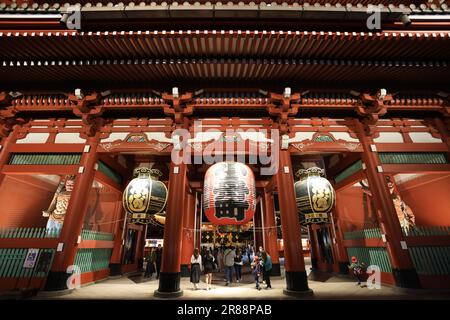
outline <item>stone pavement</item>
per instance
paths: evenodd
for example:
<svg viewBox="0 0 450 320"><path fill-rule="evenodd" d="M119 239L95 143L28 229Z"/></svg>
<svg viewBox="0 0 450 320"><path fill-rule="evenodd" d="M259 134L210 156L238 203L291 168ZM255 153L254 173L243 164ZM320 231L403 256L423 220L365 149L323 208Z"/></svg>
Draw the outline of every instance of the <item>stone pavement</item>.
<svg viewBox="0 0 450 320"><path fill-rule="evenodd" d="M309 296L305 296L300 299L371 299L387 299L418 299L422 300L429 299L450 299L450 291L408 290L382 285L381 289L370 289L358 286L352 279L335 275L316 281L308 280L309 286L315 294ZM198 290L194 290L193 284L189 282L189 278L182 278L180 286L183 291L183 296L175 299L242 299L246 300L263 299L299 299L284 295L282 290L286 287L284 276L278 277L272 277L272 289L264 290L265 284L260 292L256 288L251 275L248 270L243 276L241 283L234 283L226 287L223 274L214 273L212 290L206 291L204 282L200 283ZM69 294L51 297L41 294L31 299L109 299L132 300L162 299L153 297L153 293L158 287L158 281L154 279L146 279L138 275L106 280L74 290Z"/></svg>

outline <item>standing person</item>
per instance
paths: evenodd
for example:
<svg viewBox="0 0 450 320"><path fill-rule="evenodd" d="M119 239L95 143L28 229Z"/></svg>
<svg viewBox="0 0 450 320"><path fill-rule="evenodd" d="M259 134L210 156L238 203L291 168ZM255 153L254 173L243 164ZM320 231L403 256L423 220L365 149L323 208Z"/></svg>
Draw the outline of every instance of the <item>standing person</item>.
<svg viewBox="0 0 450 320"><path fill-rule="evenodd" d="M261 264L259 259L257 255L255 255L254 258L253 262L251 264L252 274L253 274L257 290L261 290L261 288L259 282L259 277L261 273Z"/></svg>
<svg viewBox="0 0 450 320"><path fill-rule="evenodd" d="M217 261L217 268L219 272L222 272L223 268L223 254L222 249L220 246L218 249L216 263Z"/></svg>
<svg viewBox="0 0 450 320"><path fill-rule="evenodd" d="M241 279L242 275L243 258L240 250L238 248L236 251L236 255L234 259L234 266L236 278L236 282L239 283Z"/></svg>
<svg viewBox="0 0 450 320"><path fill-rule="evenodd" d="M262 253L264 250L262 246L259 246L259 249L257 253L255 254L258 256L260 263L262 260ZM266 284L265 274L263 273L262 272L263 279L263 283Z"/></svg>
<svg viewBox="0 0 450 320"><path fill-rule="evenodd" d="M206 290L210 290L211 289L212 277L213 270L215 269L215 260L213 255L211 251L210 250L204 258L203 263L204 267L204 271L206 278Z"/></svg>
<svg viewBox="0 0 450 320"><path fill-rule="evenodd" d="M266 253L268 252L262 251L262 270L266 284L266 289L272 288L271 285L270 276L272 268L271 256Z"/></svg>
<svg viewBox="0 0 450 320"><path fill-rule="evenodd" d="M224 259L223 257L224 262L226 278L226 285L227 287L230 282L232 282L233 269L234 265L234 259L236 256L236 254L233 248L233 247L230 246L225 250L224 255Z"/></svg>
<svg viewBox="0 0 450 320"><path fill-rule="evenodd" d="M248 262L250 266L252 262L251 257L251 256L253 252L251 245L248 245L247 254L248 258Z"/></svg>
<svg viewBox="0 0 450 320"><path fill-rule="evenodd" d="M153 274L156 270L156 249L154 246L149 253L147 255L146 259L147 263L146 270L144 276L145 277L149 277L151 278Z"/></svg>
<svg viewBox="0 0 450 320"><path fill-rule="evenodd" d="M155 259L156 265L157 278L155 279L159 279L161 266L162 258L162 249L163 251L161 244L158 244L158 246L156 250L156 255Z"/></svg>
<svg viewBox="0 0 450 320"><path fill-rule="evenodd" d="M262 257L262 253L264 250L262 246L259 246L259 251L258 249L257 255L260 261L261 261Z"/></svg>
<svg viewBox="0 0 450 320"><path fill-rule="evenodd" d="M358 282L357 285L361 285L362 277L362 273L364 265L364 263L359 263L356 257L354 256L352 256L352 263L349 267L350 270L352 270L353 275L356 277Z"/></svg>
<svg viewBox="0 0 450 320"><path fill-rule="evenodd" d="M191 257L191 267L190 282L194 283L194 287L197 291L198 287L198 283L200 282L200 277L202 265L202 258L197 248L195 248L194 251L193 255Z"/></svg>

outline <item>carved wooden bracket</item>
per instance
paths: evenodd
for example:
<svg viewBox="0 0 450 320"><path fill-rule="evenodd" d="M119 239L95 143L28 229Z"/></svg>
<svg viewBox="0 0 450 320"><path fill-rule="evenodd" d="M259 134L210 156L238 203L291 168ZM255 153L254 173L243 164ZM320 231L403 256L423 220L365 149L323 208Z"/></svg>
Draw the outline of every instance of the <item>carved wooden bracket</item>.
<svg viewBox="0 0 450 320"><path fill-rule="evenodd" d="M389 105L393 98L391 94L389 94L383 97L380 97L376 95L371 95L366 93L360 94L360 99L355 105L355 110L359 116L363 117L362 122L364 124L365 130L367 134L372 134L374 127L378 121L379 117L385 115L387 112L387 106Z"/></svg>
<svg viewBox="0 0 450 320"><path fill-rule="evenodd" d="M73 113L77 116L81 118L83 123L86 127L86 136L90 137L95 135L98 129L104 124L105 120L102 118L100 118L104 110L100 103L100 95L94 91L92 94L80 98L73 94L69 94L68 97L71 103L74 104Z"/></svg>
<svg viewBox="0 0 450 320"><path fill-rule="evenodd" d="M11 106L11 97L8 93L4 92L0 92L0 138L4 138L8 136L13 129L15 125L25 123L25 119L16 117L18 110L13 106Z"/></svg>
<svg viewBox="0 0 450 320"><path fill-rule="evenodd" d="M298 112L298 107L292 106L292 103L300 101L300 94L298 93L292 95L286 98L283 94L269 93L269 103L267 106L267 110L270 115L277 117L277 125L281 135L288 133L289 129L288 126L288 122L289 116L295 116Z"/></svg>
<svg viewBox="0 0 450 320"><path fill-rule="evenodd" d="M188 92L184 94L176 97L167 93L162 93L162 98L170 104L164 108L164 113L173 117L174 118L175 126L178 128L187 128L189 125L189 119L186 117L192 115L194 109L192 105L188 105L193 99L193 92Z"/></svg>
<svg viewBox="0 0 450 320"><path fill-rule="evenodd" d="M441 112L443 115L443 116L447 118L447 119L450 118L450 96L447 96L447 97L444 101Z"/></svg>

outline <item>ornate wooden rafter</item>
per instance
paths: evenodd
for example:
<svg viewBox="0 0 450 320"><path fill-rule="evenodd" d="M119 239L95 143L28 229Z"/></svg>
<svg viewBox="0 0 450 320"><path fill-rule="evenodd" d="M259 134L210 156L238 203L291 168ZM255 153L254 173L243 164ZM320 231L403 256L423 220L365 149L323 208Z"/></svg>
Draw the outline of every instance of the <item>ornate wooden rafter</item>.
<svg viewBox="0 0 450 320"><path fill-rule="evenodd" d="M181 95L178 95L163 93L162 96L165 101L169 103L168 105L164 107L164 113L173 117L176 128L189 128L189 120L188 116L192 115L194 109L192 105L188 105L188 103L192 102L193 96L193 92L187 92Z"/></svg>
<svg viewBox="0 0 450 320"><path fill-rule="evenodd" d="M288 123L289 116L295 116L298 112L298 106L292 104L299 102L300 98L300 93L296 93L288 96L286 95L274 93L269 93L269 102L267 106L267 110L270 115L277 118L277 125L281 135L285 134L289 132L289 128Z"/></svg>
<svg viewBox="0 0 450 320"><path fill-rule="evenodd" d="M85 96L81 96L73 94L69 94L69 100L74 104L73 113L77 116L81 118L83 123L86 127L85 135L88 137L95 135L97 131L105 122L104 118L100 117L104 110L100 104L99 106L100 98L100 93L94 92L89 95Z"/></svg>
<svg viewBox="0 0 450 320"><path fill-rule="evenodd" d="M357 101L355 105L355 110L358 115L362 117L362 121L364 125L367 134L371 134L374 126L375 126L379 118L387 113L388 105L392 102L393 98L391 94L382 95L378 94L377 95L373 95L366 93L362 93L360 96L360 100Z"/></svg>
<svg viewBox="0 0 450 320"><path fill-rule="evenodd" d="M5 92L0 92L0 138L6 138L13 129L16 124L22 124L26 121L24 119L16 116L18 111L15 107L11 105L11 98L12 98L10 94Z"/></svg>

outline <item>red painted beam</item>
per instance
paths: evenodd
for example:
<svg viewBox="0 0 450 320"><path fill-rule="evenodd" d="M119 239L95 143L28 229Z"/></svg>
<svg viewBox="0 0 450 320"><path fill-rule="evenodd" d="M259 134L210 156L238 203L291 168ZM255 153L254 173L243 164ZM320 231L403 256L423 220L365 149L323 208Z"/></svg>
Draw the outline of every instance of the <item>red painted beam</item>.
<svg viewBox="0 0 450 320"><path fill-rule="evenodd" d="M58 239L56 238L2 238L0 241L0 248L35 248L39 249L44 248L56 249L58 243Z"/></svg>
<svg viewBox="0 0 450 320"><path fill-rule="evenodd" d="M11 148L11 153L40 153L44 152L53 153L82 153L84 149L85 144L66 144L60 143L62 144L14 144Z"/></svg>
<svg viewBox="0 0 450 320"><path fill-rule="evenodd" d="M448 152L447 146L443 143L376 143L377 151L380 152Z"/></svg>
<svg viewBox="0 0 450 320"><path fill-rule="evenodd" d="M49 174L58 175L77 174L79 166L77 165L5 165L3 168L2 173L7 174Z"/></svg>
<svg viewBox="0 0 450 320"><path fill-rule="evenodd" d="M362 239L344 240L343 242L344 246L348 248L355 247L386 247L386 245L381 238L372 238L368 239Z"/></svg>
<svg viewBox="0 0 450 320"><path fill-rule="evenodd" d="M420 237L422 236L408 237L406 239L407 245L411 247L426 246L439 246L441 247L450 246L450 235L446 235L448 236L436 236Z"/></svg>
<svg viewBox="0 0 450 320"><path fill-rule="evenodd" d="M78 245L78 249L95 248L113 248L114 246L114 241L96 240L82 240L80 244Z"/></svg>

